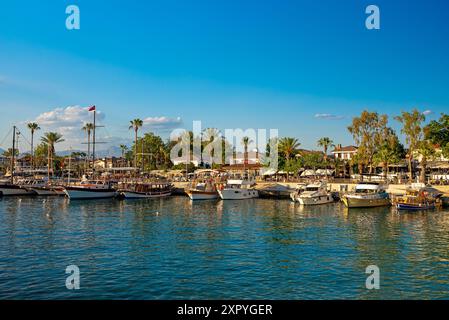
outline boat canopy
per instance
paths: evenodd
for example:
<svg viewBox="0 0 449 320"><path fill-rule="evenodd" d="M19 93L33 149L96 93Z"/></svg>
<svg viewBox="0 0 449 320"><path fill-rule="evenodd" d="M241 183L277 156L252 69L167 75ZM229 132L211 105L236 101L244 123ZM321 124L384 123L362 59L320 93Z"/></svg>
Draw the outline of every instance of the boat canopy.
<svg viewBox="0 0 449 320"><path fill-rule="evenodd" d="M358 190L376 190L380 189L380 184L378 183L360 183L356 185L355 189Z"/></svg>

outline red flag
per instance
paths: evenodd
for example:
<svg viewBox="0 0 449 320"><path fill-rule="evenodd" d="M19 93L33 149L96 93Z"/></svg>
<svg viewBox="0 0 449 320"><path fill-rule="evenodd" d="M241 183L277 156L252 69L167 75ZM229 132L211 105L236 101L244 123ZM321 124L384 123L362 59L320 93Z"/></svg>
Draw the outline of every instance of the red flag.
<svg viewBox="0 0 449 320"><path fill-rule="evenodd" d="M95 105L88 108L89 113L91 111L95 111L96 110L96 106Z"/></svg>

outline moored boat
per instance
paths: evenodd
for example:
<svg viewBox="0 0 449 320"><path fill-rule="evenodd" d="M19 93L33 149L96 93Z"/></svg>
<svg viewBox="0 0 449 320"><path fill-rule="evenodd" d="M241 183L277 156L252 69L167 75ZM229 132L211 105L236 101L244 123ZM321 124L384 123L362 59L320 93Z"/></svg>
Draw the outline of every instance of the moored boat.
<svg viewBox="0 0 449 320"><path fill-rule="evenodd" d="M168 183L135 183L119 184L119 188L118 193L126 199L154 198L160 198L169 196L172 194L173 186L172 184L167 182Z"/></svg>
<svg viewBox="0 0 449 320"><path fill-rule="evenodd" d="M286 185L275 183L276 184L271 184L259 189L258 188L259 195L262 199L263 198L287 199L290 198L291 193L292 193L296 190Z"/></svg>
<svg viewBox="0 0 449 320"><path fill-rule="evenodd" d="M390 198L383 185L377 182L362 182L357 184L354 192L342 196L341 199L345 206L349 208L363 208L374 207L387 206L391 205Z"/></svg>
<svg viewBox="0 0 449 320"><path fill-rule="evenodd" d="M42 196L59 196L64 195L64 187L60 186L48 185L43 186L30 187L27 189L34 191L37 195Z"/></svg>
<svg viewBox="0 0 449 320"><path fill-rule="evenodd" d="M193 200L208 200L217 199L219 198L219 194L216 187L215 183L212 181L205 181L207 182L203 182L197 183L191 186L186 192L190 199Z"/></svg>
<svg viewBox="0 0 449 320"><path fill-rule="evenodd" d="M317 182L306 185L303 191L295 196L291 196L293 200L303 205L314 205L325 204L330 203L335 201L331 192L327 190L327 184L324 182Z"/></svg>
<svg viewBox="0 0 449 320"><path fill-rule="evenodd" d="M0 193L4 196L24 196L33 195L37 194L34 191L30 190L20 185L14 184L0 184Z"/></svg>
<svg viewBox="0 0 449 320"><path fill-rule="evenodd" d="M402 196L395 199L394 203L397 209L400 210L414 211L429 210L441 207L443 204L441 197L442 197L442 193L435 189L430 187L415 188L412 186L406 190L406 194Z"/></svg>
<svg viewBox="0 0 449 320"><path fill-rule="evenodd" d="M254 182L245 179L243 180L228 180L226 184L217 190L221 199L226 200L241 200L246 199L257 198L259 195L257 190L253 188Z"/></svg>
<svg viewBox="0 0 449 320"><path fill-rule="evenodd" d="M114 198L117 194L116 190L112 187L110 183L101 181L84 181L77 185L64 186L64 192L70 199L75 200L82 199L86 200L91 199L97 199Z"/></svg>

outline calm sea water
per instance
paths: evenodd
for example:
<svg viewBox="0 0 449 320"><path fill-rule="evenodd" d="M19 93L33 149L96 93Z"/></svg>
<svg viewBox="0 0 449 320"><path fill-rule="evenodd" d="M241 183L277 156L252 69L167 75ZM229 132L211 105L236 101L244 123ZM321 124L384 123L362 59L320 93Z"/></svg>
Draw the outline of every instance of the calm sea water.
<svg viewBox="0 0 449 320"><path fill-rule="evenodd" d="M436 211L425 213L400 214L389 208L348 210L339 204L305 207L283 200L208 201L193 203L183 196L157 200L126 200L70 201L62 198L5 198L0 201L0 299L418 299L449 299L449 211ZM75 264L81 269L81 290L72 291L66 289L66 266ZM367 290L365 268L369 265L378 265L381 273L381 290Z"/></svg>

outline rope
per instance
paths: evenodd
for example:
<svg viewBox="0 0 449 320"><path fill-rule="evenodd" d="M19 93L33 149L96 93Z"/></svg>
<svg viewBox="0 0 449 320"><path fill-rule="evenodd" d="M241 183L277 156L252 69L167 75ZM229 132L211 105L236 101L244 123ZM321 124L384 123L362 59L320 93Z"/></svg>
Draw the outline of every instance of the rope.
<svg viewBox="0 0 449 320"><path fill-rule="evenodd" d="M8 132L0 143L0 146L2 146L6 140L10 135L12 131L12 128L10 128Z"/></svg>

